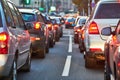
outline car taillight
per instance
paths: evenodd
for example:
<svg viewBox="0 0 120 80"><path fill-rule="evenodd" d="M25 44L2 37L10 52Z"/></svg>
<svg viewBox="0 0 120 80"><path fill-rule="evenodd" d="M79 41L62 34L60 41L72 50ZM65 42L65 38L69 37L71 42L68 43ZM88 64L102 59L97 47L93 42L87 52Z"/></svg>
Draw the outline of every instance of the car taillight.
<svg viewBox="0 0 120 80"><path fill-rule="evenodd" d="M77 32L81 32L81 29L77 29Z"/></svg>
<svg viewBox="0 0 120 80"><path fill-rule="evenodd" d="M52 24L47 24L49 30L52 30Z"/></svg>
<svg viewBox="0 0 120 80"><path fill-rule="evenodd" d="M35 24L34 22L34 28L38 30L39 28L40 30L41 26L40 22L36 22Z"/></svg>
<svg viewBox="0 0 120 80"><path fill-rule="evenodd" d="M89 34L99 34L99 32L97 24L94 22L92 22L89 27Z"/></svg>
<svg viewBox="0 0 120 80"><path fill-rule="evenodd" d="M9 38L7 33L3 32L1 33L0 34L0 54L7 54L8 52L8 38Z"/></svg>
<svg viewBox="0 0 120 80"><path fill-rule="evenodd" d="M54 29L58 29L59 26L58 25L54 25Z"/></svg>
<svg viewBox="0 0 120 80"><path fill-rule="evenodd" d="M90 51L93 52L97 51L98 52L102 52L102 49L100 48L90 48Z"/></svg>
<svg viewBox="0 0 120 80"><path fill-rule="evenodd" d="M65 24L69 24L70 23L66 21Z"/></svg>

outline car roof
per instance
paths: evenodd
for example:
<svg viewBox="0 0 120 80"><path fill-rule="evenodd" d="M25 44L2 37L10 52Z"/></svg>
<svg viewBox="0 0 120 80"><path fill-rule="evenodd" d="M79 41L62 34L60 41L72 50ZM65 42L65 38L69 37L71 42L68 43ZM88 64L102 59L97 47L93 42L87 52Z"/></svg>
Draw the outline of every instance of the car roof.
<svg viewBox="0 0 120 80"><path fill-rule="evenodd" d="M19 11L25 13L30 13L34 14L39 12L40 14L40 11L36 9L32 9L20 8Z"/></svg>
<svg viewBox="0 0 120 80"><path fill-rule="evenodd" d="M116 2L120 2L119 0L101 0L97 3L111 3Z"/></svg>

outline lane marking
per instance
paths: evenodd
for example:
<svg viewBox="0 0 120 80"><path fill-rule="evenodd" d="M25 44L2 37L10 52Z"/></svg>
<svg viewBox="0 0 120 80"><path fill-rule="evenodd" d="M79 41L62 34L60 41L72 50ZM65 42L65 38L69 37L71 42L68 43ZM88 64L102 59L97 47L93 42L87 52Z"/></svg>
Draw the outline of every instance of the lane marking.
<svg viewBox="0 0 120 80"><path fill-rule="evenodd" d="M69 44L68 51L69 53L72 52L72 35L69 35Z"/></svg>
<svg viewBox="0 0 120 80"><path fill-rule="evenodd" d="M62 75L63 76L69 76L70 67L71 63L71 60L72 56L70 55L68 56L67 56L64 68Z"/></svg>

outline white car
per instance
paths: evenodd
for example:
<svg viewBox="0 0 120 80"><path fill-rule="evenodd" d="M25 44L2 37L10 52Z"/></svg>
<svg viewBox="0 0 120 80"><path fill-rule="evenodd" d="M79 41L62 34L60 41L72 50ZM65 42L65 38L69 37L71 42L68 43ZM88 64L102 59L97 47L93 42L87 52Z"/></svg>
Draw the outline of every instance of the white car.
<svg viewBox="0 0 120 80"><path fill-rule="evenodd" d="M114 29L117 24L119 19L120 19L120 4L118 0L114 1L116 0L100 0L96 5L93 11L90 16L85 25L84 41L85 51L85 67L87 68L95 66L96 63L99 63L100 60L100 62L103 61L104 63L104 53L103 55L104 49L104 44L106 40L109 37L107 36L101 35L101 31L103 27L104 28L109 26L113 26L112 28Z"/></svg>

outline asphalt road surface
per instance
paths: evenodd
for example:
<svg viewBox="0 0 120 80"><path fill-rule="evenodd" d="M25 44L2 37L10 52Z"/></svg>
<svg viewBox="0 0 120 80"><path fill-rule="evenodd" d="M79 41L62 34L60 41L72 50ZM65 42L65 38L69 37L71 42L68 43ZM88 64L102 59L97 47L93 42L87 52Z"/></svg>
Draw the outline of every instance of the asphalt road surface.
<svg viewBox="0 0 120 80"><path fill-rule="evenodd" d="M63 35L64 36L60 38L59 42L56 42L55 46L52 48L50 48L50 50L48 54L45 55L47 56L43 59L36 58L35 55L33 58L32 56L31 71L29 72L23 72L19 71L18 74L18 80L104 80L104 71L103 67L99 67L91 69L86 69L84 66L85 62L84 61L83 54L79 52L78 45L73 43L73 30L71 29L64 29Z"/></svg>

